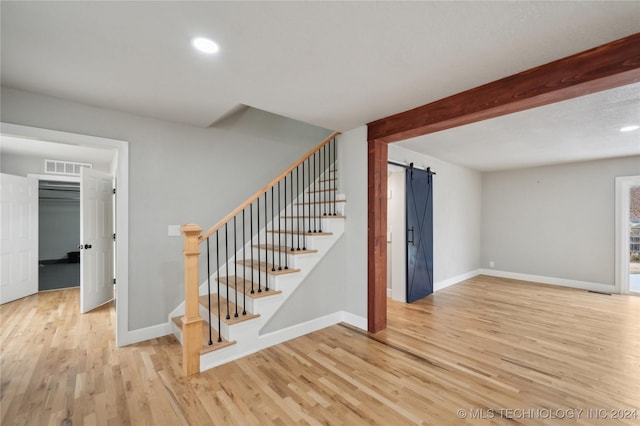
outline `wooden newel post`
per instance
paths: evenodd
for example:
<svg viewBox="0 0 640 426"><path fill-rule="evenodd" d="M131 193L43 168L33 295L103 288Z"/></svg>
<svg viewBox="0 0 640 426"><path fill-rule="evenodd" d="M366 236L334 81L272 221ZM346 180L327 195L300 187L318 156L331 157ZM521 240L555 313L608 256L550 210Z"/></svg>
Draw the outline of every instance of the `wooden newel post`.
<svg viewBox="0 0 640 426"><path fill-rule="evenodd" d="M193 224L186 224L181 227L181 231L184 235L185 280L185 314L183 318L182 330L183 348L183 370L186 377L200 372L200 353L202 346L202 319L199 314L199 253L200 255L198 239L202 231L200 226Z"/></svg>

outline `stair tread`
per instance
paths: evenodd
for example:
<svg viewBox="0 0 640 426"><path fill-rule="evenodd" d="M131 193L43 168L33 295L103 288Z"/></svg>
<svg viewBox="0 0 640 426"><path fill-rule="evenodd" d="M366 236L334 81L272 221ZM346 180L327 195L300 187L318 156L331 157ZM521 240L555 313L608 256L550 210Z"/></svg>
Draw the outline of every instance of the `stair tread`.
<svg viewBox="0 0 640 426"><path fill-rule="evenodd" d="M208 345L209 339L209 331L207 328L208 324L203 320L203 346L200 352L202 354L208 353L226 347L236 344L236 341L228 341L223 338L221 342L217 341L218 336L218 332L214 329L209 326L212 332L212 345ZM173 317L172 320L182 331L183 318L182 315L177 317Z"/></svg>
<svg viewBox="0 0 640 426"><path fill-rule="evenodd" d="M252 265L249 259L239 260L236 263L256 269L267 272L268 274L275 275L281 275L299 272L301 269L288 268L290 269L278 269L278 267L275 267L275 271L271 269L274 269L274 265L265 262L259 261L254 260Z"/></svg>
<svg viewBox="0 0 640 426"><path fill-rule="evenodd" d="M333 233L329 232L312 232L304 231L278 230L268 230L265 232L270 233L290 234L299 235L297 234L308 236L326 236L333 235Z"/></svg>
<svg viewBox="0 0 640 426"><path fill-rule="evenodd" d="M259 314L253 314L246 310L246 315L242 315L242 308L230 301L228 301L230 318L226 319L227 312L226 307L227 299L220 294L221 321L228 325L230 325L256 318L260 316ZM211 314L217 317L218 307L218 295L214 293L207 295L203 295L198 298L201 305L208 309L208 298L210 298L211 304ZM235 317L236 307L238 313L238 317Z"/></svg>
<svg viewBox="0 0 640 426"><path fill-rule="evenodd" d="M276 290L270 289L266 292L264 289L260 292L258 292L258 283L253 282L255 292L251 294L251 280L244 280L238 276L238 292L244 294L246 290L246 296L253 299L261 298L274 295L280 294L282 292L280 290ZM235 288L235 276L229 276L228 278L230 283L229 287L230 289ZM218 279L221 283L227 285L227 276ZM242 285L244 282L244 288ZM264 284L261 285L264 287Z"/></svg>
<svg viewBox="0 0 640 426"><path fill-rule="evenodd" d="M302 218L308 218L333 219L346 219L346 215L317 215L313 216L305 215L301 215L287 216L285 215L281 217L284 219L291 219L291 218L295 219Z"/></svg>
<svg viewBox="0 0 640 426"><path fill-rule="evenodd" d="M275 252L281 251L281 252L293 255L307 254L312 253L316 253L318 250L310 249L306 249L292 250L288 247L280 247L271 245L261 244L259 245L254 245L251 247L272 251L277 251Z"/></svg>
<svg viewBox="0 0 640 426"><path fill-rule="evenodd" d="M310 202L305 202L299 203L301 202L296 202L295 205L300 205L319 204L325 204L340 203L344 203L347 201L344 199L339 199L337 200L330 200Z"/></svg>

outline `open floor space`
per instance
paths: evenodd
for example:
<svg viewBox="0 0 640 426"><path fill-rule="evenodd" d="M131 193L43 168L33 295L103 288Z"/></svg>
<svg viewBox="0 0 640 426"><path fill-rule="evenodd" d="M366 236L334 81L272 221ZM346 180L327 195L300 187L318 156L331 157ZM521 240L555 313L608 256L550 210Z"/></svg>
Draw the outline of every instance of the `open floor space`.
<svg viewBox="0 0 640 426"><path fill-rule="evenodd" d="M478 276L409 305L388 301L389 329L373 335L341 323L186 379L182 375L181 347L173 335L122 348L115 348L113 333L115 317L110 304L85 315L79 315L78 288L42 293L1 306L1 424L6 425L152 424L156 425L375 424L529 424L638 424L640 407L640 297L608 295L497 278ZM628 417L617 423L611 417Z"/></svg>

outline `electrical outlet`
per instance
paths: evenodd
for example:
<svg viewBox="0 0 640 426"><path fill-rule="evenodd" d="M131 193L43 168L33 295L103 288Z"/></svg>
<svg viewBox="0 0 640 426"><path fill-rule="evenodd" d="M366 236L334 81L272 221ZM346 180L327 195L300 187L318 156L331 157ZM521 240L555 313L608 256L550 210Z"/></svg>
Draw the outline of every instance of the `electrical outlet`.
<svg viewBox="0 0 640 426"><path fill-rule="evenodd" d="M490 261L489 264L490 267L493 268L495 267L495 263L494 261Z"/></svg>

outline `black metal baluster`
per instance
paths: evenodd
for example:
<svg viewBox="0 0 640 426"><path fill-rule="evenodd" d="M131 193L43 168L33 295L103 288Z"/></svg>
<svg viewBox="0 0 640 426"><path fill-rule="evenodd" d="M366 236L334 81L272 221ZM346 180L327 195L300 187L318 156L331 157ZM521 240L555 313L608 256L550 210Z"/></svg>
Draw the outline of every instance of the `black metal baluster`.
<svg viewBox="0 0 640 426"><path fill-rule="evenodd" d="M275 271L275 234L276 232L274 220L274 188L272 185L271 190L271 202L272 224L272 271Z"/></svg>
<svg viewBox="0 0 640 426"><path fill-rule="evenodd" d="M220 313L221 309L220 298L220 272L219 249L219 232L217 229L216 234L216 252L217 274L217 306L218 328L218 342L222 342L221 333L221 317Z"/></svg>
<svg viewBox="0 0 640 426"><path fill-rule="evenodd" d="M296 221L297 227L296 225L297 230L296 235L297 233L297 251L300 251L300 234L301 230L300 221L301 220L300 213L300 197L299 199L300 192L300 188L299 190L300 185L299 178L300 167L298 165L296 168L296 189L297 209L296 209L298 216ZM293 209L293 204L292 207Z"/></svg>
<svg viewBox="0 0 640 426"><path fill-rule="evenodd" d="M281 241L282 237L281 226L281 200L280 185L280 181L278 181L278 192L277 196L278 202L278 211L277 209L278 215L278 253L279 265L278 270L282 270L282 260ZM286 223L285 221L285 225L286 227ZM285 227L285 231L286 233L286 229Z"/></svg>
<svg viewBox="0 0 640 426"><path fill-rule="evenodd" d="M288 268L288 254L286 253L287 243L287 238L289 234L287 232L287 219L286 215L287 207L287 174L284 177L284 198L283 202L284 206L284 215L283 215L285 227L284 240L284 245L283 247L285 251L284 256L285 265L284 268L286 271ZM293 237L293 231L291 228L291 234ZM292 182L290 182L290 186L292 186Z"/></svg>
<svg viewBox="0 0 640 426"><path fill-rule="evenodd" d="M254 253L252 245L251 246L251 294L255 294L254 287ZM251 244L253 240L253 202L250 205L250 232ZM260 238L259 215L259 202L260 198L258 196L257 201L257 205L258 209L257 213L258 225L258 231L257 240L258 250L260 250Z"/></svg>
<svg viewBox="0 0 640 426"><path fill-rule="evenodd" d="M325 190L326 188L326 184L324 181L323 175L325 175L324 170L324 166L326 166L326 162L324 158L324 144L320 150L320 158L319 179L321 195L322 206L321 210L323 215L326 215L326 208L325 204L326 196ZM320 223L322 224L322 220Z"/></svg>
<svg viewBox="0 0 640 426"><path fill-rule="evenodd" d="M237 240L236 219L237 215L233 217L234 239L234 285L235 289L234 292L235 310L234 317L238 317L238 311L237 282L238 277L237 270Z"/></svg>
<svg viewBox="0 0 640 426"><path fill-rule="evenodd" d="M209 243L210 245L209 237L207 237L207 277L208 299L208 319L209 333L209 337L208 346L213 344L212 338L211 325L211 290L210 279L211 275L210 270L210 248Z"/></svg>
<svg viewBox="0 0 640 426"><path fill-rule="evenodd" d="M324 162L324 179L325 199L324 197L325 202L323 212L323 216L327 216L327 210L331 205L327 206L327 194L330 199L331 181L327 180L329 175L328 171L330 168L330 163L328 166L327 157L327 146L325 145L323 146Z"/></svg>
<svg viewBox="0 0 640 426"><path fill-rule="evenodd" d="M312 233L311 224L311 205L312 207L311 201L312 197L310 191L309 193L310 188L311 174L311 168L310 157L306 160L307 162L307 186L304 186L304 190L307 194L308 202L307 204L308 216L307 220L308 224L308 233Z"/></svg>
<svg viewBox="0 0 640 426"><path fill-rule="evenodd" d="M267 267L266 267L268 259L268 248L267 219L267 193L265 190L264 197L264 202L265 236L265 282L269 281L268 280L268 276L266 275ZM259 257L259 269L258 267L259 275L259 282L258 293L262 293L262 286L261 288L260 278L262 273L262 269L260 263L261 261Z"/></svg>
<svg viewBox="0 0 640 426"><path fill-rule="evenodd" d="M226 299L227 310L226 319L228 320L230 319L229 310L230 312L229 305L229 289L230 285L229 278L229 267L228 262L229 264L228 249L228 223L225 223L225 244L226 274L226 288L227 286Z"/></svg>
<svg viewBox="0 0 640 426"><path fill-rule="evenodd" d="M322 172L322 159L323 157L321 149L318 152L318 181L320 190L319 197L319 203L320 201L318 212L318 231L322 233L322 219L320 214L324 209L325 205L324 200L325 195L323 189L322 178L321 180ZM319 207L322 206L322 208Z"/></svg>
<svg viewBox="0 0 640 426"><path fill-rule="evenodd" d="M242 289L243 297L243 310L242 315L246 315L246 266L245 247L246 243L245 234L245 208L242 211L242 253L243 269L242 267L243 275Z"/></svg>
<svg viewBox="0 0 640 426"><path fill-rule="evenodd" d="M315 218L316 214L316 194L314 191L315 187L316 169L316 153L314 152L311 158L312 166L313 173L312 171L312 177L310 178L309 187L310 194L312 197L313 214L311 216L313 222L312 227L314 233L317 233L316 220Z"/></svg>
<svg viewBox="0 0 640 426"><path fill-rule="evenodd" d="M302 250L306 250L306 231L307 227L305 224L305 220L307 217L305 210L305 165L306 159L302 164L302 190L299 191L299 195L301 198L301 206L302 226L301 230L302 236Z"/></svg>
<svg viewBox="0 0 640 426"><path fill-rule="evenodd" d="M295 251L295 243L294 222L294 211L293 213L294 208L293 204L294 196L294 184L293 177L294 175L293 170L290 173L290 210L291 218L290 216L291 234L291 251ZM286 211L286 206L285 209Z"/></svg>
<svg viewBox="0 0 640 426"><path fill-rule="evenodd" d="M337 177L333 178L335 179L334 184L336 191L334 192L333 205L333 215L336 216L337 214L336 203L337 191ZM335 176L335 171L337 166L336 145L336 141L334 137L332 141L333 142L333 146L334 154L333 164L334 176Z"/></svg>

